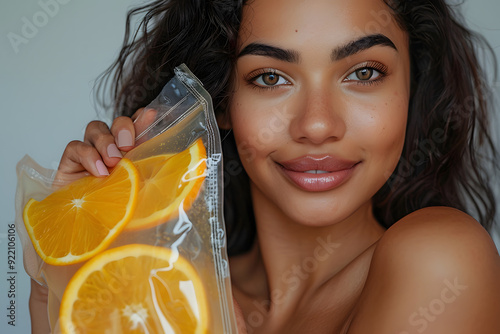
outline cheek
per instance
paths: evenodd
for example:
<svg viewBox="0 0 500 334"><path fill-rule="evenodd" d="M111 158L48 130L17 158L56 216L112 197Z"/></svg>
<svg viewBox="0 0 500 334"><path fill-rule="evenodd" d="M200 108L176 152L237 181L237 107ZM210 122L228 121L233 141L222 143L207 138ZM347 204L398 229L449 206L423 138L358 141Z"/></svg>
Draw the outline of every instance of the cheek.
<svg viewBox="0 0 500 334"><path fill-rule="evenodd" d="M235 98L230 107L230 111L231 125L240 158L243 164L246 165L254 159L257 155L259 133L259 129L264 125L262 117L259 117L259 111L249 107L249 103L240 98Z"/></svg>
<svg viewBox="0 0 500 334"><path fill-rule="evenodd" d="M246 101L242 98L238 98L233 101L230 111L231 123L240 157L243 163L253 159L258 155L266 155L272 151L274 146L283 139L283 135L287 129L287 116L286 109L279 105L270 105L269 103L260 105L254 101Z"/></svg>
<svg viewBox="0 0 500 334"><path fill-rule="evenodd" d="M359 142L367 158L377 165L386 178L391 174L398 162L404 145L407 122L408 106L408 98L404 95L394 93L391 98L379 103L375 103L366 110L370 110L354 123L359 125L356 132L358 134Z"/></svg>

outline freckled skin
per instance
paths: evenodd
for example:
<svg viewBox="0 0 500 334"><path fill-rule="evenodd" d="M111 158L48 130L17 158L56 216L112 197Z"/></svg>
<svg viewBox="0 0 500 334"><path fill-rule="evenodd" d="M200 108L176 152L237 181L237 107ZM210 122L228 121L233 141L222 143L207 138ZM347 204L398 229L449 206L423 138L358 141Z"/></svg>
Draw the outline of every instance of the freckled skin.
<svg viewBox="0 0 500 334"><path fill-rule="evenodd" d="M368 271L374 244L384 232L371 213L371 198L384 183L397 164L404 142L409 94L409 59L406 34L394 23L380 28L379 32L392 40L398 50L385 46L377 46L338 61L331 61L332 49L365 35L354 28L374 20L369 11L388 11L383 2L363 1L316 1L312 4L301 1L272 1L256 0L244 9L240 37L240 50L251 43L262 43L298 52L301 62L291 63L260 55L247 55L238 59L234 84L235 90L230 110L230 124L238 146L252 152L251 159L241 158L249 176L259 238L251 252L230 260L236 299L241 306L249 328L256 332L301 332L298 323L307 315L310 319L302 330L331 333L332 328L341 329L355 304ZM308 154L325 154L361 162L350 180L339 187L328 192L309 193L299 189L282 177L276 169L276 162L296 158ZM382 81L369 86L346 80L358 66L368 61L374 61L388 66L388 72ZM274 68L291 83L272 90L255 89L248 81L248 75L262 68ZM313 253L321 254L318 237L328 237L330 243L341 244L342 252L331 254L322 261L307 260ZM276 291L280 291L280 303L267 303ZM262 312L261 303L268 312L262 322L255 312ZM259 136L270 124L275 124L275 131L264 132L269 137ZM343 295L342 302L331 303L331 295ZM273 123L280 113L286 114L279 123ZM308 265L315 269L308 273ZM336 310L333 314L323 310ZM296 318L297 311L302 317Z"/></svg>
<svg viewBox="0 0 500 334"><path fill-rule="evenodd" d="M218 125L233 130L243 165L249 176L258 237L252 249L247 253L230 259L233 290L237 303L240 324L244 322L249 333L377 333L400 332L408 323L408 317L415 309L415 301L423 305L442 284L442 278L432 276L433 271L417 269L425 264L429 256L412 259L416 271L403 279L407 290L395 292L384 314L382 306L383 295L374 297L374 291L384 291L388 297L392 292L372 283L365 287L365 282L385 282L390 276L397 277L399 272L389 265L395 262L388 254L399 254L398 248L385 252L377 249L378 243L392 244L386 232L373 217L371 199L390 176L398 162L404 144L410 88L410 66L407 34L392 20L379 21L377 17L390 17L390 11L383 1L361 0L344 1L334 0L301 1L297 0L254 0L244 8L239 39L239 51L251 44L262 44L292 52L298 59L290 61L264 54L247 54L238 58L233 84L234 90L228 119ZM326 155L359 162L349 179L334 189L318 192L305 191L284 176L278 163L308 155ZM395 46L377 45L340 59L332 60L332 51L352 41L371 34L385 35ZM453 221L462 214L444 209L431 210L430 216L425 209L412 217L439 217ZM375 68L372 83L360 82L356 73L368 63ZM429 271L429 295L415 288ZM443 316L432 324L437 328L441 320L446 331L451 322ZM437 243L449 241L447 233L436 233ZM406 221L401 221L398 237L405 236ZM476 225L471 224L471 231L476 232ZM417 291L419 295L413 295L408 291ZM425 245L419 241L415 247ZM410 254L425 253L418 250Z"/></svg>

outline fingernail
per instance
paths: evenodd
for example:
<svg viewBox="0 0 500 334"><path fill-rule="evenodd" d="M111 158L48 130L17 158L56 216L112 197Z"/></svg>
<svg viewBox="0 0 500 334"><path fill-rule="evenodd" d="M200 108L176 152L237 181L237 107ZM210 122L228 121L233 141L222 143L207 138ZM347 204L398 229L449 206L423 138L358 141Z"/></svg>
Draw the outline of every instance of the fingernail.
<svg viewBox="0 0 500 334"><path fill-rule="evenodd" d="M110 174L109 173L106 167L102 161L101 160L97 160L95 164L98 171L101 176L105 176Z"/></svg>
<svg viewBox="0 0 500 334"><path fill-rule="evenodd" d="M118 132L118 137L117 144L118 142L118 147L127 147L132 146L132 136L130 131L126 130L122 130Z"/></svg>
<svg viewBox="0 0 500 334"><path fill-rule="evenodd" d="M109 144L107 148L107 152L108 156L112 158L116 157L121 158L122 156L122 155L115 144Z"/></svg>

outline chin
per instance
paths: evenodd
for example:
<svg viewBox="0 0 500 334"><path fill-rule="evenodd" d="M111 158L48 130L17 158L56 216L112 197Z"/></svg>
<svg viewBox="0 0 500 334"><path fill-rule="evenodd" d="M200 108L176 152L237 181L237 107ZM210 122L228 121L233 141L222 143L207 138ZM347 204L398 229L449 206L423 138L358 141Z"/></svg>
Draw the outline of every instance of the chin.
<svg viewBox="0 0 500 334"><path fill-rule="evenodd" d="M314 227L324 227L334 225L348 218L353 213L345 210L335 209L332 205L329 210L325 210L325 206L319 206L316 210L313 206L306 209L300 210L301 209L300 205L294 208L293 212L289 212L287 215L290 219L298 224L305 226Z"/></svg>

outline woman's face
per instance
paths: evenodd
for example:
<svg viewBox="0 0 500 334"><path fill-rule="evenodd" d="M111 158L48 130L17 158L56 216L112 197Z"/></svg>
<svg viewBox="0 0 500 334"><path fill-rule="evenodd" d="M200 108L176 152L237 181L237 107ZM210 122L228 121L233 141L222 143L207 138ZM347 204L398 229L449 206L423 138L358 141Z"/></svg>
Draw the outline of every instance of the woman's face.
<svg viewBox="0 0 500 334"><path fill-rule="evenodd" d="M298 222L309 225L327 225L348 217L358 210L370 208L371 199L392 173L399 159L404 141L408 110L410 71L407 35L398 26L389 9L382 1L368 0L272 0L254 0L245 5L239 37L239 51L233 83L234 91L230 107L230 119L226 125L232 127L242 162L251 180L253 194L275 209Z"/></svg>

